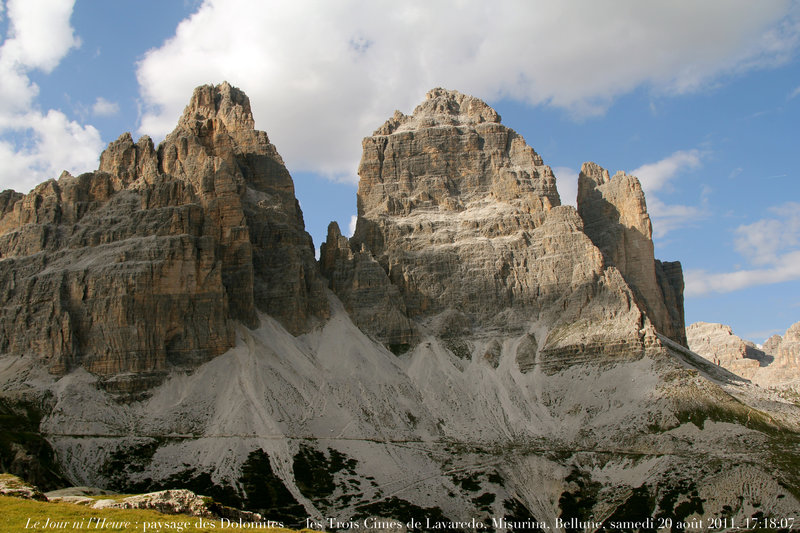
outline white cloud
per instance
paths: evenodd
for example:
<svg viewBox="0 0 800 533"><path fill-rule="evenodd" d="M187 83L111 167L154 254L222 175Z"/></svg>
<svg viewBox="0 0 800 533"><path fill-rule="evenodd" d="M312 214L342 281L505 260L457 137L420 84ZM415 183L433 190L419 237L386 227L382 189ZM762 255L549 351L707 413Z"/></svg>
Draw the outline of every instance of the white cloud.
<svg viewBox="0 0 800 533"><path fill-rule="evenodd" d="M533 104L549 104L583 115L603 112L614 98L644 85L657 93L674 94L699 90L717 82L721 77L786 61L798 44L800 7L787 0L753 3L747 0L692 2L541 2L522 0L499 2L466 1L458 3L410 1L391 4L349 1L333 2L260 2L244 0L206 0L197 12L179 25L173 38L144 56L137 73L144 110L140 131L160 138L173 127L194 86L227 80L243 89L251 97L258 127L267 131L291 168L340 175L353 172L358 163L361 137L379 127L396 107L408 113L430 87L446 86L490 100L506 97Z"/></svg>
<svg viewBox="0 0 800 533"><path fill-rule="evenodd" d="M557 167L552 169L556 177L556 183L562 205L570 205L577 208L578 176L580 172L568 167Z"/></svg>
<svg viewBox="0 0 800 533"><path fill-rule="evenodd" d="M800 95L800 86L799 86L793 90L790 94L788 98L788 99L792 99Z"/></svg>
<svg viewBox="0 0 800 533"><path fill-rule="evenodd" d="M657 162L643 165L632 171L630 173L638 177L646 194L652 192L662 189L668 182L685 169L694 169L701 165L701 154L697 149L685 151L678 151L663 159Z"/></svg>
<svg viewBox="0 0 800 533"><path fill-rule="evenodd" d="M74 0L58 0L49 2L45 0L10 0L7 5L9 22L8 34L0 49L0 94L4 95L0 103L0 114L5 115L10 112L19 112L28 108L38 93L38 87L28 79L27 74L29 70L37 69L46 73L53 69L70 49L79 45L78 39L74 37L69 21L73 6Z"/></svg>
<svg viewBox="0 0 800 533"><path fill-rule="evenodd" d="M647 201L647 208L653 222L653 236L656 240L662 238L673 230L693 225L694 223L709 215L706 206L694 206L678 204L665 204L655 196L651 196Z"/></svg>
<svg viewBox="0 0 800 533"><path fill-rule="evenodd" d="M726 293L754 286L770 284L800 279L800 251L795 251L781 256L772 267L758 269L742 270L726 273L712 273L702 270L689 270L685 272L685 293L687 297L699 296L713 292Z"/></svg>
<svg viewBox="0 0 800 533"><path fill-rule="evenodd" d="M345 236L349 238L350 236L351 238L354 233L356 228L357 220L357 215L352 215L349 222L348 227L348 232Z"/></svg>
<svg viewBox="0 0 800 533"><path fill-rule="evenodd" d="M19 144L0 139L0 188L13 188L22 192L26 192L45 179L58 177L64 169L76 174L96 168L98 155L102 147L99 133L93 126L83 126L69 119L60 111L50 110L45 114L35 111L18 117L20 132L22 130L26 143Z"/></svg>
<svg viewBox="0 0 800 533"><path fill-rule="evenodd" d="M714 292L723 293L730 292L748 287L800 279L800 203L789 202L769 209L777 218L766 218L747 225L737 227L735 248L754 265L761 268L745 269L727 273L710 273L706 271L686 271L686 296L696 296Z"/></svg>
<svg viewBox="0 0 800 533"><path fill-rule="evenodd" d="M756 265L772 264L778 262L780 255L788 249L792 249L800 246L800 203L790 202L770 209L779 218L766 218L747 225L742 225L737 228L735 244L736 250Z"/></svg>
<svg viewBox="0 0 800 533"><path fill-rule="evenodd" d="M92 107L92 113L97 116L111 116L116 115L119 111L119 104L115 102L111 102L101 97L98 97Z"/></svg>
<svg viewBox="0 0 800 533"><path fill-rule="evenodd" d="M670 231L683 227L689 226L707 215L707 199L710 189L704 186L701 193L702 206L694 206L675 204L666 204L657 197L655 192L665 188L684 171L698 168L702 163L703 153L698 150L692 150L678 151L656 162L644 164L629 173L639 178L645 194L648 212L653 220L653 232L654 238L661 238L667 235Z"/></svg>
<svg viewBox="0 0 800 533"><path fill-rule="evenodd" d="M69 21L75 0L8 0L8 15L10 22L10 35L3 45L2 54L6 60L11 60L30 69L38 69L46 73L52 71L71 48L79 46L81 42L75 36Z"/></svg>
<svg viewBox="0 0 800 533"><path fill-rule="evenodd" d="M99 133L94 127L81 125L68 119L62 112L54 110L42 111L35 108L38 86L29 79L29 71L51 72L71 49L81 44L69 22L75 0L10 0L7 4L8 34L0 47L0 106L0 189L12 188L26 192L43 179L57 177L63 169L76 173L96 167L98 154L102 146Z"/></svg>

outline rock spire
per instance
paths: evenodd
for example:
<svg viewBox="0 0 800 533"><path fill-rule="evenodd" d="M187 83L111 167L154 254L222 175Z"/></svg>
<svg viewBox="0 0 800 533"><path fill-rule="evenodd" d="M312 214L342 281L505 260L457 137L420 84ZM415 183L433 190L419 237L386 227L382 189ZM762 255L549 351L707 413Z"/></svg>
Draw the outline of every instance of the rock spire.
<svg viewBox="0 0 800 533"><path fill-rule="evenodd" d="M156 149L146 135L135 142L126 132L101 154L99 170L76 177L66 174L37 186L28 196L6 191L0 197L0 353L30 354L45 360L51 372L59 375L80 366L102 377L110 390L135 391L146 387L173 366L194 366L234 346L234 320L255 328L260 310L276 317L290 332L301 333L328 314L327 302L289 173L265 132L255 130L248 98L239 90L226 84L197 87L176 128Z"/></svg>

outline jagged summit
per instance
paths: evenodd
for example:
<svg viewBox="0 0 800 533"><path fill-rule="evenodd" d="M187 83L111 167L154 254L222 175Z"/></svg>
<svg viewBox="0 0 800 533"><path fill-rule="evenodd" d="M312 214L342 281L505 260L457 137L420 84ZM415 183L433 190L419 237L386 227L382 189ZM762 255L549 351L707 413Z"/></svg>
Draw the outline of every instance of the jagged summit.
<svg viewBox="0 0 800 533"><path fill-rule="evenodd" d="M241 90L232 86L227 81L217 85L205 85L196 88L177 125L192 129L196 128L198 123L202 123L211 120L218 120L225 126L228 131L245 130L254 130L254 120L252 114L249 97Z"/></svg>
<svg viewBox="0 0 800 533"><path fill-rule="evenodd" d="M415 210L464 211L498 201L520 212L546 211L560 203L552 170L532 148L515 132L500 123L499 114L479 99L453 91L433 89L410 117L397 112L385 125L363 141L363 153L359 168L358 208L360 217L374 218L384 215L405 215Z"/></svg>
<svg viewBox="0 0 800 533"><path fill-rule="evenodd" d="M651 220L647 211L644 192L638 179L621 171L611 177L608 171L595 163L589 162L583 164L578 180L577 210L584 222L584 231L601 251L607 265L617 267L635 294L639 304L646 312L658 331L686 347L686 341L683 302L684 283L681 265L677 262L662 262L655 259Z"/></svg>
<svg viewBox="0 0 800 533"><path fill-rule="evenodd" d="M603 304L633 311L633 323L615 330L638 337L638 311L648 316L657 331L684 345L682 277L679 263L662 265L653 258L652 230L638 179L620 174L612 178L600 166L587 162L581 179L594 186L583 184L578 213L571 207L561 207L553 172L523 138L500 123L500 116L482 100L456 92L437 88L408 116L398 112L385 125L363 141L363 156L359 167L358 220L349 248L367 256L351 257L338 238L326 248L328 256L323 263L323 272L355 318L376 316L361 307L364 297L354 299L343 281L347 277L331 270L336 263L346 271L358 271L355 265L376 260L387 276L374 278L371 290L384 295L390 286L401 293L400 302L408 317L439 324L438 314L456 312L464 323L486 328L496 323L511 328L518 320L538 317L551 325L591 312L592 301L576 306L575 315L555 312L555 301L569 300L582 285L591 286L608 277L607 289L631 291L637 307L624 303L629 296L618 294L619 302ZM357 323L391 344L410 337L406 321L388 329L389 321L381 321L378 330L356 318ZM344 256L353 264L345 267Z"/></svg>
<svg viewBox="0 0 800 533"><path fill-rule="evenodd" d="M413 130L423 127L449 125L453 126L464 125L473 125L486 122L501 123L500 115L486 103L475 97L463 94L457 91L440 88L436 88L429 91L426 95L426 100L415 108L411 116L406 115L399 111L395 111L393 117L387 120L382 127L376 130L372 135L387 135L397 132Z"/></svg>
<svg viewBox="0 0 800 533"><path fill-rule="evenodd" d="M793 401L766 394L680 345L683 320L680 265L653 259L650 221L638 179L585 164L578 209L560 205L554 176L538 155L481 100L436 88L413 114L363 140L356 233L348 240L333 222L316 263L289 174L265 132L254 130L247 97L228 84L198 88L175 130L159 146L124 134L104 152L99 171L40 184L31 194L0 193L0 416L16 425L3 432L0 468L41 473L36 461L54 457L54 466L72 484L108 488L127 493L188 486L293 526L307 526L307 517L359 520L363 516L491 522L496 517L527 517L560 532L555 520L591 516L602 521L653 516L680 522L688 517L779 518L798 515L800 409ZM794 328L780 342L781 349L797 341Z"/></svg>
<svg viewBox="0 0 800 533"><path fill-rule="evenodd" d="M33 354L46 362L51 372L62 375L80 366L102 377L111 391L138 391L161 379L172 366L193 367L233 347L235 322L257 327L259 310L272 315L294 334L306 331L315 320L328 316L328 304L315 262L310 235L306 233L290 175L264 132L254 130L248 97L225 83L197 88L179 124L156 149L146 135L135 143L128 132L110 144L101 156L98 171L44 183L25 196L5 193L0 233L0 353Z"/></svg>
<svg viewBox="0 0 800 533"><path fill-rule="evenodd" d="M789 327L783 336L773 334L761 347L734 334L730 326L716 323L696 322L687 327L688 344L691 349L714 363L748 379L761 386L781 390L799 392L800 388L800 321Z"/></svg>

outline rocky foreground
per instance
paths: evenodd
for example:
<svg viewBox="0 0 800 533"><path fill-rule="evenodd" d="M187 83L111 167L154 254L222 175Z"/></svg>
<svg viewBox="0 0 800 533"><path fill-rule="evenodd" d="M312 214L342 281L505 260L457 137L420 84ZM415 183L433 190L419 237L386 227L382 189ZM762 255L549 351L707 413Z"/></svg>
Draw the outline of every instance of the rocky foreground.
<svg viewBox="0 0 800 533"><path fill-rule="evenodd" d="M153 493L128 496L121 496L101 490L88 487L72 487L43 493L37 488L14 476L0 473L0 495L40 501L70 503L97 510L106 509L144 509L153 510L166 514L180 514L211 519L226 518L233 521L262 522L264 518L259 514L235 509L221 505L206 497L199 496L188 490L183 489L159 491Z"/></svg>
<svg viewBox="0 0 800 533"><path fill-rule="evenodd" d="M554 174L541 157L484 102L458 92L435 88L410 116L398 112L363 142L356 233L349 239L332 223L317 264L288 173L266 134L255 129L247 96L224 83L197 88L175 130L156 149L149 139L123 135L102 154L99 171L44 183L26 196L6 190L0 197L0 406L10 426L0 443L2 468L51 484L89 485L130 493L185 487L289 525L370 517L478 522L498 530L503 520L545 524L555 530L573 530L570 520L615 521L624 517L684 519L787 517L800 513L800 404L764 389L690 351L684 329L681 264L655 260L645 199L637 178L585 163L579 179L578 209L561 205Z"/></svg>

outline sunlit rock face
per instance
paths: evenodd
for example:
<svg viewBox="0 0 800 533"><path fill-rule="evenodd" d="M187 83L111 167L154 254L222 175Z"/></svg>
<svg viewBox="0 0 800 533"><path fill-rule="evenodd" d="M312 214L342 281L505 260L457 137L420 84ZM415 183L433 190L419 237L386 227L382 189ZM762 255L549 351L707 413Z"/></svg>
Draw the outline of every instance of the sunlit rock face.
<svg viewBox="0 0 800 533"><path fill-rule="evenodd" d="M686 340L683 310L683 279L681 265L677 262L662 262L655 260L651 221L647 212L644 194L637 178L620 171L610 178L608 171L594 163L584 163L579 176L577 205L579 213L584 222L584 231L602 252L606 263L617 267L636 296L638 302L659 332L686 347Z"/></svg>
<svg viewBox="0 0 800 533"><path fill-rule="evenodd" d="M288 174L266 134L254 130L248 101L242 92L226 84L198 88L174 132L156 149L149 140L123 136L103 154L98 172L47 182L28 195L0 193L0 413L5 421L0 462L22 472L52 468L74 485L103 487L127 493L188 488L296 527L327 527L326 518L361 524L368 518L449 522L475 518L490 530L575 529L562 521L594 517L611 530L630 517L711 518L788 517L800 513L797 439L800 415L796 401L760 388L683 347L681 265L653 260L650 221L637 179L585 164L578 210L560 205L554 177L540 157L481 100L436 88L410 117L398 113L364 141L356 234L349 239L332 223L316 264ZM547 525L506 526L509 522Z"/></svg>
<svg viewBox="0 0 800 533"><path fill-rule="evenodd" d="M656 277L649 223L637 179L629 178L638 188L616 194L618 200L636 205L643 233L636 261L614 263L598 246L575 209L561 206L553 173L538 154L515 132L501 124L499 115L481 100L453 91L433 89L409 117L398 112L363 142L355 235L347 242L334 234L323 247L322 269L360 327L387 343L411 342L425 331L444 336L463 337L489 330L519 334L538 322L538 332L530 332L541 360L570 361L582 353L640 355L658 330L685 342L674 330ZM400 292L384 319L372 324L365 317L375 317L374 302L387 296L389 287ZM371 269L371 283L364 285L343 274L371 261L383 270ZM682 296L668 290L676 314L682 322ZM637 282L645 278L652 306L638 296ZM683 289L679 265L667 278ZM597 216L592 225L620 223ZM340 250L335 261L331 255L333 248ZM357 283L360 297L352 298ZM649 276L637 271L649 268ZM410 330L405 318L414 321Z"/></svg>
<svg viewBox="0 0 800 533"><path fill-rule="evenodd" d="M800 322L791 325L783 336L773 335L760 347L735 335L730 327L722 324L699 322L686 327L689 348L711 361L763 387L780 390L792 397L800 390Z"/></svg>
<svg viewBox="0 0 800 533"><path fill-rule="evenodd" d="M175 129L156 150L147 136L134 143L129 134L123 135L101 154L99 170L76 177L67 174L42 184L25 196L9 191L3 193L0 233L0 353L23 354L43 359L52 373L60 375L80 366L104 378L108 388L122 392L141 390L158 381L170 366L194 367L234 346L233 320L255 328L258 308L273 315L290 331L300 333L327 316L327 303L289 174L264 132L255 131L248 98L239 90L224 84L197 88Z"/></svg>

